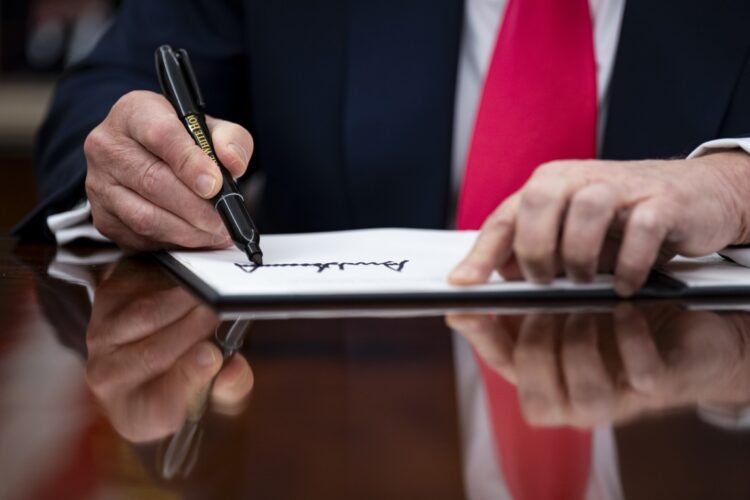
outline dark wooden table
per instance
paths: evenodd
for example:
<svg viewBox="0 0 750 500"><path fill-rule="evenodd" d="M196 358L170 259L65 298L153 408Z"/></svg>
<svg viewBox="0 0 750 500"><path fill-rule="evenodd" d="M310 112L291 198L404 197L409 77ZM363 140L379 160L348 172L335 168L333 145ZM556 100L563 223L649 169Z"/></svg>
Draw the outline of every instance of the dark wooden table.
<svg viewBox="0 0 750 500"><path fill-rule="evenodd" d="M558 499L750 499L750 318L741 299L732 303L540 304L478 304L468 310L452 310L452 330L438 311L401 309L385 316L374 308L359 316L342 307L327 318L299 317L233 322L204 306L149 257L115 259L108 248L80 248L59 255L53 247L18 246L6 238L0 247L0 499L78 498L431 499L489 498ZM243 346L216 375L197 362L200 349L223 341L233 326L232 336L245 329ZM500 426L515 419L515 428Z"/></svg>

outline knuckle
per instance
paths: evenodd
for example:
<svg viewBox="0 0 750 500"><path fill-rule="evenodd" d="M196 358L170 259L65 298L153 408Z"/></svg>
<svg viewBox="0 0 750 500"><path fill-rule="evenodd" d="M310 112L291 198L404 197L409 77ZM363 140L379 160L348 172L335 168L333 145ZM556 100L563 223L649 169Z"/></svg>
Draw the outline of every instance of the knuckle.
<svg viewBox="0 0 750 500"><path fill-rule="evenodd" d="M657 191L659 197L663 199L675 199L679 198L679 193L680 191L675 183L665 179L658 184Z"/></svg>
<svg viewBox="0 0 750 500"><path fill-rule="evenodd" d="M113 108L122 108L129 111L133 111L136 109L152 104L154 100L158 95L152 92L143 90L134 90L126 93L119 99Z"/></svg>
<svg viewBox="0 0 750 500"><path fill-rule="evenodd" d="M142 192L146 194L156 194L164 187L163 178L163 170L164 166L161 161L154 161L146 167L140 177L140 187Z"/></svg>
<svg viewBox="0 0 750 500"><path fill-rule="evenodd" d="M87 384L95 395L100 396L107 392L110 385L110 378L108 375L109 370L107 368L104 363L96 359L92 359L86 366L85 375Z"/></svg>
<svg viewBox="0 0 750 500"><path fill-rule="evenodd" d="M109 144L109 136L102 126L100 126L93 129L87 136L84 142L84 153L89 160L101 154L102 151L106 150Z"/></svg>
<svg viewBox="0 0 750 500"><path fill-rule="evenodd" d="M101 193L101 188L97 179L94 175L92 175L90 168L86 176L85 180L84 185L85 190L89 199L97 199Z"/></svg>
<svg viewBox="0 0 750 500"><path fill-rule="evenodd" d="M123 119L139 110L148 99L148 92L136 90L128 92L118 99L112 107L110 114L110 117L116 120Z"/></svg>
<svg viewBox="0 0 750 500"><path fill-rule="evenodd" d="M144 203L138 203L129 209L128 218L131 228L137 234L147 237L155 237L157 232L153 220L153 209L148 205Z"/></svg>
<svg viewBox="0 0 750 500"><path fill-rule="evenodd" d="M544 177L550 175L556 175L568 167L569 163L565 161L559 160L544 163L538 166L533 173L533 177Z"/></svg>
<svg viewBox="0 0 750 500"><path fill-rule="evenodd" d="M639 230L650 234L658 232L661 228L663 224L662 217L654 210L650 208L642 208L635 213L633 223Z"/></svg>
<svg viewBox="0 0 750 500"><path fill-rule="evenodd" d="M158 148L163 147L166 141L173 135L174 131L173 125L169 119L157 119L152 121L149 125L143 132L143 138L147 147L155 149Z"/></svg>
<svg viewBox="0 0 750 500"><path fill-rule="evenodd" d="M583 380L573 385L571 392L571 399L578 405L584 407L593 407L598 405L607 400L609 393L606 387L592 380Z"/></svg>
<svg viewBox="0 0 750 500"><path fill-rule="evenodd" d="M555 192L545 183L538 181L531 181L527 188L522 195L522 206L527 209L537 209L546 206L555 200Z"/></svg>
<svg viewBox="0 0 750 500"><path fill-rule="evenodd" d="M158 373L162 370L163 358L159 349L155 348L152 343L145 343L138 351L136 356L143 375L153 375Z"/></svg>
<svg viewBox="0 0 750 500"><path fill-rule="evenodd" d="M509 214L497 211L488 218L483 225L482 230L494 232L504 232L511 231L514 227L514 219Z"/></svg>
<svg viewBox="0 0 750 500"><path fill-rule="evenodd" d="M576 195L571 202L571 211L586 217L590 217L598 215L607 210L608 205L607 200L595 193L585 191Z"/></svg>
<svg viewBox="0 0 750 500"><path fill-rule="evenodd" d="M211 169L211 163L209 159L197 146L193 147L192 146L183 149L175 155L176 163L171 166L175 175L183 181L187 180L193 173L200 171L202 165L207 165Z"/></svg>

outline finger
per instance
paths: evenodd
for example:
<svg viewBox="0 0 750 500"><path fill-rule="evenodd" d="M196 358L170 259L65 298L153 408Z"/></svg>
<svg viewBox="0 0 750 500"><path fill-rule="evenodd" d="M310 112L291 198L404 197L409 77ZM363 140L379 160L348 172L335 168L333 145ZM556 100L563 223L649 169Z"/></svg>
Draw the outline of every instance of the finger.
<svg viewBox="0 0 750 500"><path fill-rule="evenodd" d="M501 266L511 257L516 215L519 200L518 196L514 195L501 205L485 222L470 252L449 275L449 282L454 285L474 285L483 283L487 281L495 269Z"/></svg>
<svg viewBox="0 0 750 500"><path fill-rule="evenodd" d="M93 387L97 387L99 392L109 392L117 388L137 386L166 372L186 352L195 344L207 338L213 331L219 321L215 314L205 306L198 306L176 321L157 331L139 341L124 345L103 356L90 360L87 370L89 384Z"/></svg>
<svg viewBox="0 0 750 500"><path fill-rule="evenodd" d="M574 422L578 425L588 426L605 421L610 415L613 409L614 393L614 384L609 376L599 351L597 327L594 317L590 314L573 314L566 321L562 338L561 354L563 371Z"/></svg>
<svg viewBox="0 0 750 500"><path fill-rule="evenodd" d="M617 208L621 202L621 194L615 187L602 183L596 183L585 187L574 194L571 200L566 217L561 245L564 267L569 278L576 282L590 282L594 278L602 251L607 232L615 216Z"/></svg>
<svg viewBox="0 0 750 500"><path fill-rule="evenodd" d="M639 391L650 393L656 389L658 380L662 377L665 367L657 349L648 324L643 316L633 305L625 303L618 305L614 312L615 330L619 352L622 362L625 379L630 386Z"/></svg>
<svg viewBox="0 0 750 500"><path fill-rule="evenodd" d="M199 418L205 406L207 393L212 379L221 369L222 361L221 354L217 347L208 341L202 341L192 347L178 359L174 363L167 372L130 394L128 404L134 426L129 440L136 442L150 441L173 434L182 426L186 419L193 420Z"/></svg>
<svg viewBox="0 0 750 500"><path fill-rule="evenodd" d="M154 250L159 247L156 243L136 234L126 226L115 216L105 209L94 200L90 199L92 210L92 219L94 227L104 236L114 242L123 249L128 250L143 251Z"/></svg>
<svg viewBox="0 0 750 500"><path fill-rule="evenodd" d="M455 314L446 314L446 322L450 328L454 329L468 341L477 353L488 366L509 381L515 384L516 378L513 363L513 353L514 343L511 336L500 318L494 315L478 314Z"/></svg>
<svg viewBox="0 0 750 500"><path fill-rule="evenodd" d="M216 377L211 395L214 410L222 414L229 415L235 415L241 412L252 390L254 383L254 375L245 357L238 353L229 360Z"/></svg>
<svg viewBox="0 0 750 500"><path fill-rule="evenodd" d="M112 175L117 182L137 193L147 200L184 220L197 229L206 233L219 235L229 240L229 237L219 215L211 203L197 195L180 180L166 163L147 151L142 150L134 153L127 161L135 165L129 168L113 169Z"/></svg>
<svg viewBox="0 0 750 500"><path fill-rule="evenodd" d="M657 200L650 200L635 206L631 212L625 227L625 231L615 270L615 290L621 297L630 297L644 285L653 266L656 262L659 252L670 229L672 216L667 208Z"/></svg>
<svg viewBox="0 0 750 500"><path fill-rule="evenodd" d="M556 275L556 259L558 252L558 243L561 231L561 221L571 193L571 185L565 177L555 176L535 179L531 180L522 191L517 220L513 250L522 271L527 280L537 283L550 283Z"/></svg>
<svg viewBox="0 0 750 500"><path fill-rule="evenodd" d="M93 311L91 324L102 326L90 328L87 337L89 348L89 355L95 355L105 352L110 352L120 346L143 339L177 321L186 315L198 305L198 301L182 288L177 287L152 293L130 300L114 300L112 305L117 307L108 307L106 300L108 291L106 282L99 293L97 291L97 300Z"/></svg>
<svg viewBox="0 0 750 500"><path fill-rule="evenodd" d="M518 393L523 412L529 422L534 425L549 426L562 424L566 406L563 386L560 376L556 351L557 323L555 316L544 314L532 314L527 317L522 326L513 360L516 368Z"/></svg>
<svg viewBox="0 0 750 500"><path fill-rule="evenodd" d="M168 165L182 182L202 198L209 199L217 194L223 181L218 167L195 142L176 115L167 100L160 96L142 93L135 95L130 101L126 100L123 105L133 108L126 112L127 119L125 125L128 135Z"/></svg>
<svg viewBox="0 0 750 500"><path fill-rule="evenodd" d="M207 124L211 133L217 155L222 164L227 168L234 178L240 178L246 171L254 150L254 143L251 134L243 127L237 124L225 121L207 117Z"/></svg>
<svg viewBox="0 0 750 500"><path fill-rule="evenodd" d="M519 281L524 279L524 277L517 260L513 254L498 270L503 279L510 281Z"/></svg>
<svg viewBox="0 0 750 500"><path fill-rule="evenodd" d="M140 237L153 241L185 248L224 248L230 243L225 235L208 233L200 230L191 225L184 220L143 198L128 188L121 186L110 186L110 201L112 210L123 224Z"/></svg>

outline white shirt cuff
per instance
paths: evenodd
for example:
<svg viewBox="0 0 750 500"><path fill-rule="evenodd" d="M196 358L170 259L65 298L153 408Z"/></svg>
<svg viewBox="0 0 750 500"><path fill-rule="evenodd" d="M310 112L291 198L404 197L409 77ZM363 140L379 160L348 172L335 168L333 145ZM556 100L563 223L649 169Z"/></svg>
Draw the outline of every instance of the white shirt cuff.
<svg viewBox="0 0 750 500"><path fill-rule="evenodd" d="M104 236L94 227L91 217L91 207L89 202L85 201L69 211L58 214L52 215L47 218L47 224L50 230L54 235L59 246L63 246L80 239L86 239L99 242L112 242Z"/></svg>
<svg viewBox="0 0 750 500"><path fill-rule="evenodd" d="M731 138L712 140L701 145L689 155L689 159L707 155L708 154L713 153L719 150L736 149L741 149L750 155L750 137L746 138Z"/></svg>

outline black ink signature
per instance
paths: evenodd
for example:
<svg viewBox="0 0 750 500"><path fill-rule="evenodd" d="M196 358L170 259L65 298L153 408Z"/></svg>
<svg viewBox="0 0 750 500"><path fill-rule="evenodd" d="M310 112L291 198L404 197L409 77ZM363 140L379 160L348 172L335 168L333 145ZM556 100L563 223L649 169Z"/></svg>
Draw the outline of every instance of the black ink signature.
<svg viewBox="0 0 750 500"><path fill-rule="evenodd" d="M330 269L337 269L341 271L345 271L347 267L359 267L364 266L383 267L395 272L402 272L405 266L410 261L404 260L400 262L389 261L383 262L339 262L317 263L296 263L274 264L268 264L260 266L255 264L247 264L235 263L235 265L244 272L250 274L255 273L258 269L273 268L293 268L297 267L304 268L316 268L318 273L322 273Z"/></svg>

